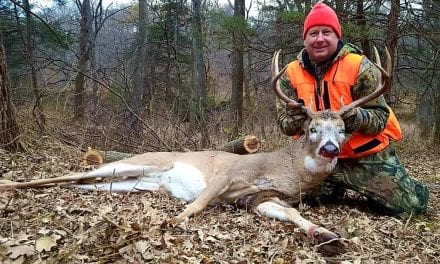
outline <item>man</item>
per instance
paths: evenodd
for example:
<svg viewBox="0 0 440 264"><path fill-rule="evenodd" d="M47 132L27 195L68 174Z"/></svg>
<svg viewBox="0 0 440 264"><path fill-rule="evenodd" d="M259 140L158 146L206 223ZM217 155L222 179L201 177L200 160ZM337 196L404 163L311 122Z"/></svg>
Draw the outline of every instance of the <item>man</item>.
<svg viewBox="0 0 440 264"><path fill-rule="evenodd" d="M339 157L338 165L332 174L317 191L316 197L333 198L338 195L345 193L345 189L351 189L372 200L377 207L383 209L392 214L418 214L426 212L429 192L426 186L409 177L390 144L390 140L401 140L401 130L396 118L382 96L376 99L361 107L357 107L343 116L346 129L346 133L352 134L350 140L345 144ZM296 60L290 64L281 79L281 87L285 93L297 100L311 106L314 111L327 109L338 110L341 106L341 97L345 105L375 90L380 72L362 53L358 48L350 44L343 44L341 40L341 27L337 16L333 9L323 3L319 2L312 9L305 20L303 35L305 48L300 52ZM299 109L293 109L279 101L278 106L278 123L282 132L289 136L303 134L302 125L306 115Z"/></svg>

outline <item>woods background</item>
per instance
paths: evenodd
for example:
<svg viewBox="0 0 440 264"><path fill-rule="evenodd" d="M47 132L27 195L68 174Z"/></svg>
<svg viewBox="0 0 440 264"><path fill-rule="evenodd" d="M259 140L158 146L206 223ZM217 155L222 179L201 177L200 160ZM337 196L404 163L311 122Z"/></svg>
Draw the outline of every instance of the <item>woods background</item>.
<svg viewBox="0 0 440 264"><path fill-rule="evenodd" d="M10 96L16 108L19 127L32 121L41 135L51 135L82 149L91 146L96 148L135 152L212 148L229 140L249 133L256 134L264 140L278 138L274 100L270 90L269 66L273 51L283 49L282 64L290 62L302 48L302 22L315 1L253 1L237 0L233 3L195 0L191 1L134 1L127 4L103 4L101 0L51 1L3 0L0 6L0 28L2 32L10 81ZM369 58L373 46L389 48L393 59L393 86L386 98L397 111L399 117L416 122L421 129L417 136L431 139L434 144L440 144L440 98L439 55L440 3L435 1L325 1L338 12L343 31L343 41L357 44ZM9 145L11 141L2 140L2 145Z"/></svg>
<svg viewBox="0 0 440 264"><path fill-rule="evenodd" d="M163 1L143 0L114 4L99 0L58 0L54 1L0 0L0 105L0 180L27 181L64 175L69 172L90 169L81 165L83 151L90 147L102 150L136 153L151 151L168 151L217 149L232 139L249 134L255 134L262 142L262 152L277 149L290 139L279 132L276 123L275 97L270 90L270 61L275 50L282 49L281 65L290 62L302 48L302 22L315 1L278 0L274 1L236 0L232 2L167 0ZM191 219L186 228L167 228L163 225L186 206L183 202L160 193L124 194L89 192L58 187L0 192L0 263L352 263L440 263L440 151L440 57L440 1L352 1L324 1L337 10L343 30L342 40L358 45L369 58L374 45L382 52L386 46L393 57L393 85L386 98L395 111L403 129L404 139L395 145L402 161L411 176L427 184L430 191L428 211L426 215L403 219L377 214L365 200L348 197L340 202L314 206L301 203L298 208L306 218L341 235L349 246L348 252L340 256L328 257L321 255L313 241L303 236L298 228L290 224L256 216L228 205L213 205Z"/></svg>

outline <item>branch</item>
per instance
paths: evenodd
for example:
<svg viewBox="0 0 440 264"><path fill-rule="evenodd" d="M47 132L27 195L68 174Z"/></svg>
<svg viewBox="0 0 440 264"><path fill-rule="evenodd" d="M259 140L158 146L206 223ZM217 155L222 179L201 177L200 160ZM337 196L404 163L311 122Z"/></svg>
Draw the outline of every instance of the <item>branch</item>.
<svg viewBox="0 0 440 264"><path fill-rule="evenodd" d="M57 32L42 18L38 15L33 12L29 9L26 8L15 0L10 0L13 4L21 8L22 9L35 17L43 23L56 37L56 38L61 46L66 49L68 48L64 43L59 37Z"/></svg>

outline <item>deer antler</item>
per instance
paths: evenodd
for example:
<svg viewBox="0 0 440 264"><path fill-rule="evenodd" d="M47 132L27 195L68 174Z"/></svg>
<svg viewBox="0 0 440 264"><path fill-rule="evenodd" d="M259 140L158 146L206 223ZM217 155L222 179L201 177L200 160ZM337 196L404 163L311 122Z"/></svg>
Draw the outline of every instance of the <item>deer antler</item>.
<svg viewBox="0 0 440 264"><path fill-rule="evenodd" d="M278 97L281 100L286 103L289 107L294 108L300 108L309 116L311 116L312 112L312 110L306 107L302 104L284 94L280 87L279 80L282 75L286 70L287 68L287 64L280 72L278 65L279 55L281 51L282 50L279 50L274 53L274 55L272 59L271 69L272 77L272 89Z"/></svg>
<svg viewBox="0 0 440 264"><path fill-rule="evenodd" d="M360 98L354 101L346 106L344 106L337 112L341 115L347 112L353 108L363 105L375 99L381 95L385 92L390 88L391 68L391 57L387 48L385 48L386 58L386 70L382 68L381 62L378 51L377 51L376 47L373 47L376 61L375 66L380 70L381 74L379 74L377 87L375 91L368 95ZM382 83L382 78L384 80Z"/></svg>

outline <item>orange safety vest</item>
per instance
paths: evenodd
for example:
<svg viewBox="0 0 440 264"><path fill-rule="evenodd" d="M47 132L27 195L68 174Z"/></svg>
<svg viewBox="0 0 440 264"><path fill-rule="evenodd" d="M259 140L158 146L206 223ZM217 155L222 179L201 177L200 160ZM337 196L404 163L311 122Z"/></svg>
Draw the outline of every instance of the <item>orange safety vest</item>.
<svg viewBox="0 0 440 264"><path fill-rule="evenodd" d="M297 60L289 64L286 73L290 80L296 92L298 99L302 99L308 107L309 103L314 111L327 109L338 110L341 108L341 97L345 106L353 101L351 92L356 82L363 56L351 53L343 57L333 64L319 83L320 87L318 90L317 81ZM385 129L377 135L365 135L360 133L354 132L349 140L345 143L338 158L357 158L381 151L389 145L389 139L400 140L402 137L400 126L392 110L388 106L390 113Z"/></svg>

